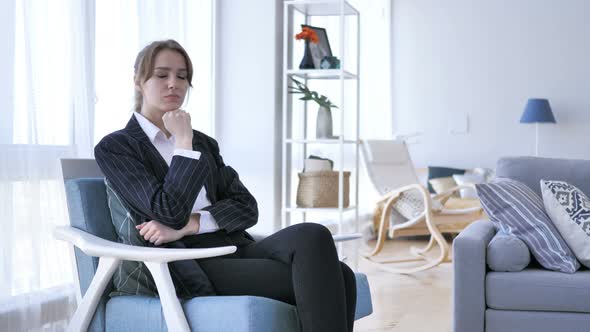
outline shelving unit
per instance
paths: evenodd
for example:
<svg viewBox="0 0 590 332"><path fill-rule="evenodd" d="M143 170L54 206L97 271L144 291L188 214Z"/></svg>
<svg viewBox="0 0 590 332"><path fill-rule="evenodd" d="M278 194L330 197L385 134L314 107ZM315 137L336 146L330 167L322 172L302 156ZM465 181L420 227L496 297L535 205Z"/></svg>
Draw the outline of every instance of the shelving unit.
<svg viewBox="0 0 590 332"><path fill-rule="evenodd" d="M282 143L282 204L281 215L283 228L295 223L308 221L308 216L319 214L328 216L327 223L338 222L338 235L344 236L342 225L345 219L351 218L355 226L354 231L358 232L358 213L359 153L359 69L360 21L359 12L345 0L296 0L284 2L283 71ZM339 185L338 206L333 208L304 208L295 206L294 190L297 185L297 173L302 171L304 161L311 145L318 149L337 149L334 165L334 170L339 172ZM302 20L302 24L313 25L316 17L327 17L338 22L338 31L328 31L330 43L336 39L338 45L337 49L332 49L332 53L340 59L340 69L298 69L298 58L304 54L294 51L296 41L293 36L300 30L299 25L295 23L296 17ZM301 101L288 93L288 86L291 85L290 77L294 77L306 84L316 81L324 81L339 90L339 98L328 97L338 106L339 122L333 124L337 137L325 139L318 139L308 130L310 117L308 113L314 112L319 106L313 101ZM350 184L350 206L343 207L344 171L351 171ZM356 40L356 59L353 63L346 56L351 40ZM355 85L353 92L356 102L346 101L345 84L350 83ZM294 121L294 110L296 106L303 107L301 118ZM346 24L356 25L356 32L351 35L346 35L351 27ZM346 170L345 157L351 158L352 154L352 162ZM353 150L345 156L345 147ZM351 135L350 124L354 127ZM298 136L296 128L301 130Z"/></svg>

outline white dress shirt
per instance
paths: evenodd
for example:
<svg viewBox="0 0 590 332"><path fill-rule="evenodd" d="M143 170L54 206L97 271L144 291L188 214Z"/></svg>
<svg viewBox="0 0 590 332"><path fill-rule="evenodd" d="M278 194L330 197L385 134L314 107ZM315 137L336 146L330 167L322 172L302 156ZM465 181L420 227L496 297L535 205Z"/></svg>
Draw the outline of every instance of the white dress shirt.
<svg viewBox="0 0 590 332"><path fill-rule="evenodd" d="M178 155L198 160L201 154L199 151L195 151L183 149L175 149L175 138L173 135L169 138L155 125L142 115L140 113L134 112L134 114L140 126L160 154L169 166L174 155ZM205 186L203 186L198 195L191 212L200 214L200 225L198 234L213 232L218 230L219 226L209 211L202 211L203 208L212 204L207 198L207 194Z"/></svg>

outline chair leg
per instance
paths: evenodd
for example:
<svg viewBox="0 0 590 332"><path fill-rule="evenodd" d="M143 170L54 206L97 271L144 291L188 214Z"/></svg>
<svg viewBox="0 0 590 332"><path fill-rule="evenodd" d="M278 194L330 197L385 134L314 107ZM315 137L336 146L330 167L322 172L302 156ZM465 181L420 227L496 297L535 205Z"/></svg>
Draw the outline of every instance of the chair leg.
<svg viewBox="0 0 590 332"><path fill-rule="evenodd" d="M446 241L438 229L432 221L432 217L431 213L427 213L424 218L431 235L429 242L425 248L410 248L415 257L397 258L393 259L377 260L372 257L377 255L382 249L384 243L379 243L379 240L384 241L384 239L379 239L375 249L371 254L363 256L369 261L376 264L379 269L387 272L403 274L411 274L432 268L439 265L444 262L448 255L449 251L449 247ZM416 266L405 268L400 268L392 266L385 266L385 264L411 262L413 261L426 261L426 263ZM436 243L440 251L439 255L435 259L431 259L425 256L425 253L431 250ZM394 235L394 231L392 231L392 235Z"/></svg>
<svg viewBox="0 0 590 332"><path fill-rule="evenodd" d="M111 257L101 257L94 277L71 320L70 321L67 330L69 332L73 332L86 331L95 312L97 304L101 297L107 284L109 283L114 272L121 262L119 259Z"/></svg>
<svg viewBox="0 0 590 332"><path fill-rule="evenodd" d="M391 214L391 210L392 208L391 204L386 204L381 214L381 218L380 220L378 232L378 236L375 247L371 252L365 253L364 252L363 256L374 256L378 254L382 249L384 245L386 234L386 229L388 218ZM393 197L392 196L391 201L395 201L399 195L397 195Z"/></svg>
<svg viewBox="0 0 590 332"><path fill-rule="evenodd" d="M169 331L191 332L180 302L176 295L174 286L170 274L167 263L145 262L145 264L151 273L156 284L168 330Z"/></svg>
<svg viewBox="0 0 590 332"><path fill-rule="evenodd" d="M411 248L412 253L415 255L420 256L424 256L424 254L431 250L436 242L434 236L431 235L428 243L426 247L422 248L414 247Z"/></svg>

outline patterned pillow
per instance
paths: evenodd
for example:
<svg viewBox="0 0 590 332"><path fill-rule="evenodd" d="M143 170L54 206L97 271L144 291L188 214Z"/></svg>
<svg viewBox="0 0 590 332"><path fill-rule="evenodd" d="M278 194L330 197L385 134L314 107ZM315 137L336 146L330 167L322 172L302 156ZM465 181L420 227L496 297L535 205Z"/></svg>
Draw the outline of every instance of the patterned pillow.
<svg viewBox="0 0 590 332"><path fill-rule="evenodd" d="M521 182L509 179L503 179L496 182L476 185L477 192L486 213L499 229L505 233L515 235L525 242L533 255L544 268L573 274L580 266L574 255L562 238L544 209L542 200L533 190Z"/></svg>
<svg viewBox="0 0 590 332"><path fill-rule="evenodd" d="M109 296L128 295L134 295L157 296L157 289L154 281L148 269L143 262L129 261L124 260L121 264L113 276L113 281L115 290ZM141 246L147 246L148 243L140 235L135 227L136 223L132 215L127 209L118 195L111 187L105 178L107 193L108 205L111 213L111 217L119 242L130 245Z"/></svg>
<svg viewBox="0 0 590 332"><path fill-rule="evenodd" d="M581 190L574 186L565 182L557 181L549 181L541 180L541 188L545 209L556 227L566 242L583 265L590 268L590 200Z"/></svg>
<svg viewBox="0 0 590 332"><path fill-rule="evenodd" d="M214 295L215 291L210 281L196 260L187 260L175 261L168 263L170 273L178 298L191 298L197 295ZM157 296L157 288L149 270L143 262L123 261L113 276L114 290L109 296L130 295ZM107 190L107 198L112 220L119 242L130 245L154 247L150 243L144 240L135 226L140 218L126 207L122 200L105 179ZM179 249L188 247L181 241L174 241L160 246Z"/></svg>

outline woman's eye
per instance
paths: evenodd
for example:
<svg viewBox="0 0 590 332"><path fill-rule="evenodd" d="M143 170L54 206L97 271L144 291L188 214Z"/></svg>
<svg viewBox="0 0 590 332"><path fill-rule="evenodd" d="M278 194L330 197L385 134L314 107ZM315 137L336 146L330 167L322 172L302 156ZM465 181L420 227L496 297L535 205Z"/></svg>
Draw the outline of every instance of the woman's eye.
<svg viewBox="0 0 590 332"><path fill-rule="evenodd" d="M161 78L165 78L168 76L164 74L156 74L156 77Z"/></svg>
<svg viewBox="0 0 590 332"><path fill-rule="evenodd" d="M186 80L186 77L184 76L179 75L179 76L176 77L183 80Z"/></svg>

